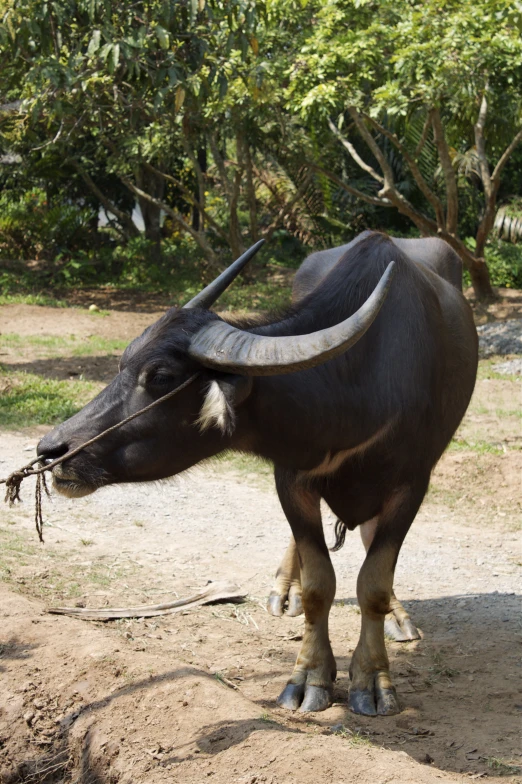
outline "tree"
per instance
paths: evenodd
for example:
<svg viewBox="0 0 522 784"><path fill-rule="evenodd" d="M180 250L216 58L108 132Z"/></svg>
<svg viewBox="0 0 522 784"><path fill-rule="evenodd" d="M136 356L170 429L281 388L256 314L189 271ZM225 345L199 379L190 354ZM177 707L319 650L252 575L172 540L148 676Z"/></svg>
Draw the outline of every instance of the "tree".
<svg viewBox="0 0 522 784"><path fill-rule="evenodd" d="M290 74L289 104L312 127L328 128L334 139L367 178L366 188L355 188L319 163L317 169L353 195L373 205L396 209L410 219L423 235L439 235L455 249L469 271L477 298L483 299L493 296L484 254L485 244L494 224L499 190L505 166L522 138L522 7L507 0L429 0L419 3L407 0L374 3L369 0L332 0L317 10L315 22ZM459 212L459 196L474 183L480 194L480 214L476 215L474 248L464 240ZM410 199L401 191L394 173L394 161L398 156L414 185ZM458 164L472 153L476 162L471 179Z"/></svg>
<svg viewBox="0 0 522 784"><path fill-rule="evenodd" d="M274 138L281 139L291 119L281 111L283 96L281 85L287 62L279 56L283 34L294 22L265 13L263 2L208 0L186 3L144 0L127 12L127 6L95 0L57 0L53 5L39 0L23 0L7 7L0 39L0 65L5 65L5 97L16 100L15 108L4 113L2 128L10 147L27 158L35 155L62 163L60 168L80 180L106 211L115 217L122 233L131 238L136 232L129 210L114 201L103 186L116 178L140 204L147 238L160 245L162 212L174 228L193 237L212 266L218 263L216 248L226 246L237 256L244 248L244 214L246 210L251 238L268 237L293 216L312 176L299 170L289 173L271 153ZM275 169L286 187L273 187ZM265 213L260 216L260 193L264 196Z"/></svg>
<svg viewBox="0 0 522 784"><path fill-rule="evenodd" d="M41 157L60 158L63 167L74 170L102 206L117 218L123 230L131 237L135 232L130 214L122 210L105 193L94 175L101 168L118 179L140 201L148 239L159 242L161 209L183 231L189 233L213 262L216 258L204 232L191 225L185 213L165 201L165 173L171 171L171 181L183 196L188 193L183 144L184 103L194 96L204 103L215 89L223 91L229 71L249 47L254 23L253 3L241 0L184 2L145 0L130 7L100 0L57 0L51 4L40 0L23 0L15 4L6 3L0 37L0 63L4 76L2 102L10 103L1 116L3 135L13 150L27 156L39 150Z"/></svg>

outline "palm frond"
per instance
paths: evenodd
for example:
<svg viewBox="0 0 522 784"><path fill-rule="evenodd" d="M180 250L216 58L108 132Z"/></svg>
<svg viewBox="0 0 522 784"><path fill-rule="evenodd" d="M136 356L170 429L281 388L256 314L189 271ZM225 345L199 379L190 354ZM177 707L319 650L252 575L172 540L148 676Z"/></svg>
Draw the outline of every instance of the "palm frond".
<svg viewBox="0 0 522 784"><path fill-rule="evenodd" d="M498 238L507 242L516 243L522 240L522 199L515 199L514 201L501 206L497 212L494 225L494 230Z"/></svg>

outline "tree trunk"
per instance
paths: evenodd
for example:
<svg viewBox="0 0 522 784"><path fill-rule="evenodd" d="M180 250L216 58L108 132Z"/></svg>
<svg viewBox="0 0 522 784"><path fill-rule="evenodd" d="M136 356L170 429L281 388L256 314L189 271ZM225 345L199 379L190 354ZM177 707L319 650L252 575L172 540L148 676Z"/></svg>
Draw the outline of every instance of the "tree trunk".
<svg viewBox="0 0 522 784"><path fill-rule="evenodd" d="M194 160L197 164L196 176L197 180L194 189L194 198L204 209L205 201L205 195L204 178L206 174L208 165L207 162L207 152L205 146L198 149L196 158ZM192 210L192 227L197 231L205 231L205 222L204 215L200 210L198 206L193 205Z"/></svg>
<svg viewBox="0 0 522 784"><path fill-rule="evenodd" d="M153 242L159 253L161 245L161 208L155 204L138 197L139 203L144 222L146 238ZM140 166L137 177L138 186L154 198L159 200L163 200L164 188L164 179L154 175L154 173L144 167Z"/></svg>
<svg viewBox="0 0 522 784"><path fill-rule="evenodd" d="M249 211L250 221L250 232L251 240L254 244L259 238L257 208L257 204L254 180L252 159L248 143L244 138L243 141L243 147L244 159L246 170L246 193Z"/></svg>
<svg viewBox="0 0 522 784"><path fill-rule="evenodd" d="M495 296L492 288L487 264L483 258L477 258L467 265L469 270L474 291L477 300L482 301L492 300Z"/></svg>

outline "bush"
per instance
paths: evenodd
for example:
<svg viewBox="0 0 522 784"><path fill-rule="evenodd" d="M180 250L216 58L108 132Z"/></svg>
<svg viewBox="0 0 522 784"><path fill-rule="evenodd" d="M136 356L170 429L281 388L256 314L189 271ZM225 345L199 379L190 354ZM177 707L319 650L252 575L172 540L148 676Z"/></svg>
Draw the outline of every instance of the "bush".
<svg viewBox="0 0 522 784"><path fill-rule="evenodd" d="M522 289L522 244L511 244L498 239L489 241L485 250L485 258L488 267L492 285L496 287L503 287L517 289ZM464 285L471 286L471 280L468 272L464 270ZM465 241L469 248L473 250L475 245L475 239L469 238Z"/></svg>
<svg viewBox="0 0 522 784"><path fill-rule="evenodd" d="M0 251L4 257L19 259L52 259L81 245L85 242L90 223L94 216L93 209L61 201L56 204L48 204L45 192L36 188L18 197L9 192L0 193Z"/></svg>
<svg viewBox="0 0 522 784"><path fill-rule="evenodd" d="M507 243L500 240L496 240L489 243L486 249L485 257L487 262L491 278L492 285L499 287L504 287L518 289L522 289L522 245Z"/></svg>

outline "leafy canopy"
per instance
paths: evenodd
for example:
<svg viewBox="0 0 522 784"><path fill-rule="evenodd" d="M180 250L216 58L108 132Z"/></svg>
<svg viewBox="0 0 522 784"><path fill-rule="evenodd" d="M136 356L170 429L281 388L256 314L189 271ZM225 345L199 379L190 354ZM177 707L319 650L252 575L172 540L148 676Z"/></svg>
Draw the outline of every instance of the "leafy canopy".
<svg viewBox="0 0 522 784"><path fill-rule="evenodd" d="M486 87L495 99L495 132L500 132L507 116L520 115L522 67L522 3L509 0L388 0L379 3L369 0L329 0L317 7L315 20L290 72L289 105L305 118L329 115L351 104L365 109L374 117L384 114L406 116L421 106L435 106L461 120L476 121L477 100Z"/></svg>

